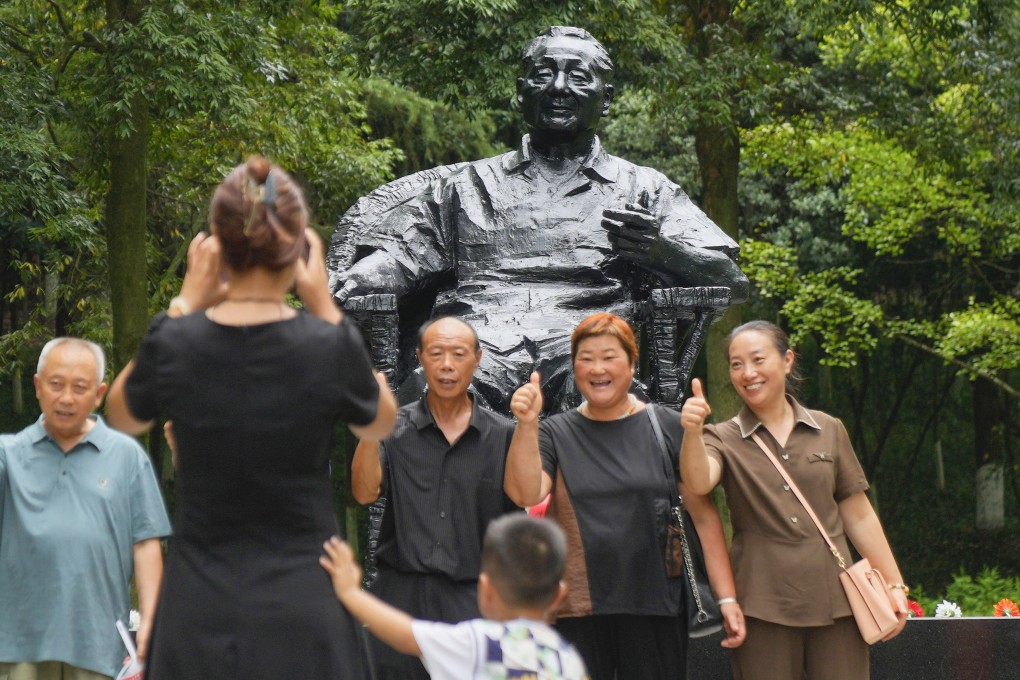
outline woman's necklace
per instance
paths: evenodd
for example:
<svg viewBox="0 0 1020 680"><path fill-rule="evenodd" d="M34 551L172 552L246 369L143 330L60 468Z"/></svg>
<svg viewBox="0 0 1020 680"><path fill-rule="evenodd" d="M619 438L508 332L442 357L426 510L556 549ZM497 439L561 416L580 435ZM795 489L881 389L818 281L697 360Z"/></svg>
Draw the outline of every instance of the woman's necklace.
<svg viewBox="0 0 1020 680"><path fill-rule="evenodd" d="M637 408L638 404L637 398L632 394L629 395L629 406L627 411L619 415L614 419L623 419L633 414ZM590 414L590 410L587 400L578 407L578 411L584 416L594 420Z"/></svg>
<svg viewBox="0 0 1020 680"><path fill-rule="evenodd" d="M228 297L223 299L219 304L230 302L239 303L258 303L271 304L269 303L280 305L284 304L284 300L279 298L247 296L248 297Z"/></svg>
<svg viewBox="0 0 1020 680"><path fill-rule="evenodd" d="M279 310L279 320L283 320L285 311L288 307L283 299L270 297L248 296L242 296L240 297L226 297L215 305L209 311L214 313L223 305L227 303L233 303L244 304L248 303L257 304L272 304Z"/></svg>

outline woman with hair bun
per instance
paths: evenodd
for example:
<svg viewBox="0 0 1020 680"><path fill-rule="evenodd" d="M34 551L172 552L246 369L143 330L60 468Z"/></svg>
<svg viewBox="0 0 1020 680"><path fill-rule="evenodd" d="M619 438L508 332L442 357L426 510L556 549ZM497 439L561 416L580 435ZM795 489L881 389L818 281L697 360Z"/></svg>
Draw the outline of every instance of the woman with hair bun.
<svg viewBox="0 0 1020 680"><path fill-rule="evenodd" d="M394 422L396 404L382 376L374 373L357 329L347 322L329 295L322 242L307 226L308 215L300 189L285 171L258 156L232 170L215 192L210 207L210 234L198 234L189 246L187 272L179 294L153 322L134 360L117 376L108 401L109 422L134 435L148 430L157 419L172 419L177 451L176 516L145 676L151 680L206 678L368 678L356 623L336 601L318 563L322 543L338 531L329 479L330 439L336 421L345 420L357 436L385 438ZM285 296L292 288L305 307L301 312L288 305Z"/></svg>

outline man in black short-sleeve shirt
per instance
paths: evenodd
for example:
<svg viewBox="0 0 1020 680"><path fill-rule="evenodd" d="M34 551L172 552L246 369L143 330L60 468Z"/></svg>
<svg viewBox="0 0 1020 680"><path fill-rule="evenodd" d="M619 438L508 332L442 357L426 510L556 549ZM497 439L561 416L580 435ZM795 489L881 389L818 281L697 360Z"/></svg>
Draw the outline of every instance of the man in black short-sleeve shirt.
<svg viewBox="0 0 1020 680"><path fill-rule="evenodd" d="M454 623L481 616L477 606L477 581L483 536L490 520L518 509L513 499L520 496L506 474L508 450L515 437L529 446L537 458L537 413L515 429L513 422L476 404L468 389L482 353L472 326L452 316L426 322L419 333L417 352L429 390L420 400L400 408L392 435L381 443L362 439L357 448L352 467L352 485L355 498L364 505L384 495L387 499L376 554L378 575L370 588L377 596L416 618ZM372 637L370 648L378 680L429 679L418 658L400 654ZM542 409L537 377L517 392L527 394L531 403Z"/></svg>

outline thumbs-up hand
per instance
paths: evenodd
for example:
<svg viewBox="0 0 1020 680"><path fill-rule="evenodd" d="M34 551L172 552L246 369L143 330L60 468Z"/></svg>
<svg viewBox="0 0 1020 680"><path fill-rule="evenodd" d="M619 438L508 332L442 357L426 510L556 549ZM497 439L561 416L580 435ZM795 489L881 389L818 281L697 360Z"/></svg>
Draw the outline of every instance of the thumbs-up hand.
<svg viewBox="0 0 1020 680"><path fill-rule="evenodd" d="M529 382L525 384L516 390L511 400L510 407L511 411L520 423L536 423L543 407L543 399L541 391L539 372L532 372Z"/></svg>
<svg viewBox="0 0 1020 680"><path fill-rule="evenodd" d="M681 425L686 432L698 433L702 431L705 422L711 413L711 408L704 395L701 383L698 378L694 378L691 384L692 394L685 402L681 411Z"/></svg>

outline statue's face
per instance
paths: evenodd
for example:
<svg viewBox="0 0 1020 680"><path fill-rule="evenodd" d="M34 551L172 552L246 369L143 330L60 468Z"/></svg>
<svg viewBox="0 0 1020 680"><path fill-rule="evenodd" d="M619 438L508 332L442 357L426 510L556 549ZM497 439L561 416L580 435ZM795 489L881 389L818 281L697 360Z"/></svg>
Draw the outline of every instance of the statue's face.
<svg viewBox="0 0 1020 680"><path fill-rule="evenodd" d="M531 130L577 133L595 129L601 117L608 113L613 89L593 65L595 55L592 43L573 37L560 36L547 38L536 53L532 64L518 81L518 95L525 122Z"/></svg>

